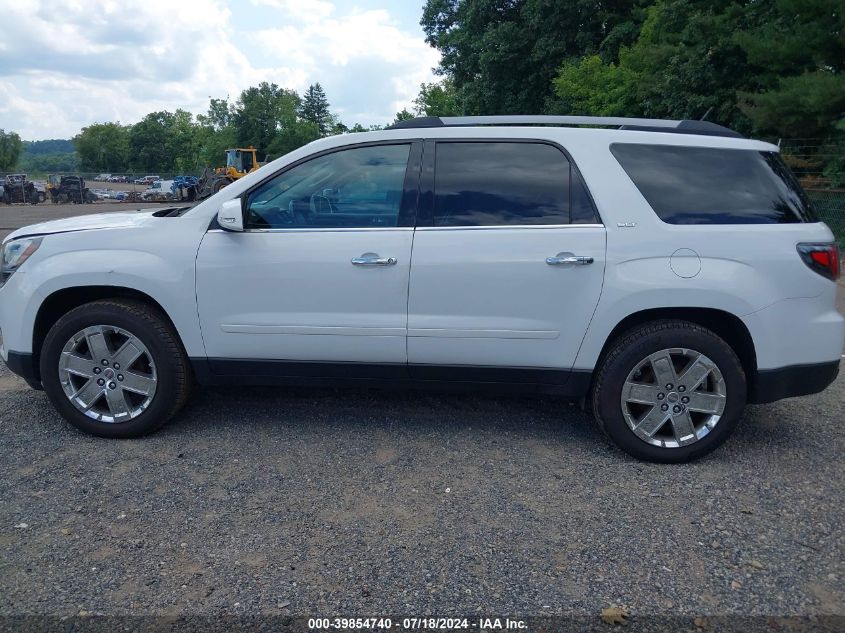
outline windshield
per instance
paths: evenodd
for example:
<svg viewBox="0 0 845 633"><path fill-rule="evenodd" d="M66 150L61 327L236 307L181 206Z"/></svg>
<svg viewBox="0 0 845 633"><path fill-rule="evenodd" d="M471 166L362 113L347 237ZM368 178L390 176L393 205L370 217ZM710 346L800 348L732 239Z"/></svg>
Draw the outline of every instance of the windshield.
<svg viewBox="0 0 845 633"><path fill-rule="evenodd" d="M226 167L232 167L239 171L241 170L241 166L240 153L236 150L232 149L226 151L227 159Z"/></svg>

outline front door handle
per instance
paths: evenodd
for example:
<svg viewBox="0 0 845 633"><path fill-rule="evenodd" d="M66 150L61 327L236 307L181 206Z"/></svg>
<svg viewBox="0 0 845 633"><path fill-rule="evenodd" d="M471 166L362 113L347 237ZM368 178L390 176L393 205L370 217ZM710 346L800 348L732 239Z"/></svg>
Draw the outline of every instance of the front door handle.
<svg viewBox="0 0 845 633"><path fill-rule="evenodd" d="M397 264L397 259L393 257L381 257L377 254L368 252L360 256L351 259L351 264L358 266L388 266Z"/></svg>
<svg viewBox="0 0 845 633"><path fill-rule="evenodd" d="M545 260L548 265L588 265L594 263L594 258L587 256L577 256L571 253L563 252L558 254L555 256L549 257Z"/></svg>

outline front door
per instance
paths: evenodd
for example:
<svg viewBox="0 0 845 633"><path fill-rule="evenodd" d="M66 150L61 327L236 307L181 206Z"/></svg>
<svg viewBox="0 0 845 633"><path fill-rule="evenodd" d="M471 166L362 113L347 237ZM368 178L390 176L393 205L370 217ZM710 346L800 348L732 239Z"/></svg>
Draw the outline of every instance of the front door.
<svg viewBox="0 0 845 633"><path fill-rule="evenodd" d="M407 361L406 348L408 283L419 167L420 143L405 142L342 148L297 163L244 194L245 231L209 230L200 247L197 260L197 300L203 336L213 372L220 373L300 374L304 363L311 363L311 375L329 375L345 362L398 366L402 372Z"/></svg>
<svg viewBox="0 0 845 633"><path fill-rule="evenodd" d="M409 305L408 355L411 375L418 378L559 383L568 376L601 292L605 260L606 236L578 172L558 146L540 142L512 142L444 141L436 143L433 171L429 162L431 155L427 146L425 174L433 174L433 182L425 181L421 188L433 191L426 208L421 207L412 260Z"/></svg>

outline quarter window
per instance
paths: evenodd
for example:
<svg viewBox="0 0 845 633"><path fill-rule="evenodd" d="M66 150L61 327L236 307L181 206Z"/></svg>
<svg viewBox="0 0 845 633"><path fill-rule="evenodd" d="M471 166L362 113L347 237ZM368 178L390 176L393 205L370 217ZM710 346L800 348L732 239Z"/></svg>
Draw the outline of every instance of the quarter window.
<svg viewBox="0 0 845 633"><path fill-rule="evenodd" d="M655 212L664 222L675 224L758 224L812 222L817 221L808 199L777 152L736 149L618 143L611 145L612 153Z"/></svg>
<svg viewBox="0 0 845 633"><path fill-rule="evenodd" d="M247 199L246 228L255 229L397 227L399 219L406 171L411 144L391 144L347 149L320 156L291 168L255 189Z"/></svg>
<svg viewBox="0 0 845 633"><path fill-rule="evenodd" d="M551 145L541 143L505 142L438 142L436 147L434 226L494 226L567 224L571 222L596 222L595 213L580 178L562 151Z"/></svg>

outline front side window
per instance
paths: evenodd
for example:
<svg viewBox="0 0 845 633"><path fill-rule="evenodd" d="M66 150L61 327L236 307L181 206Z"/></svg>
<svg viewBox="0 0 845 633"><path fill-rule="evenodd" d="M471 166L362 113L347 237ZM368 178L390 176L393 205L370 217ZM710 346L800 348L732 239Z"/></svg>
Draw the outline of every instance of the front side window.
<svg viewBox="0 0 845 633"><path fill-rule="evenodd" d="M523 225L558 225L572 222L596 222L594 211L581 181L565 155L554 146L542 143L508 142L438 142L436 148L434 226L500 226Z"/></svg>
<svg viewBox="0 0 845 633"><path fill-rule="evenodd" d="M758 224L812 222L816 221L814 213L804 193L777 152L736 149L617 143L610 146L612 153L655 212L663 221L672 224Z"/></svg>
<svg viewBox="0 0 845 633"><path fill-rule="evenodd" d="M411 144L395 144L346 149L314 158L291 168L255 189L248 197L245 229L340 228L398 227L405 176Z"/></svg>

